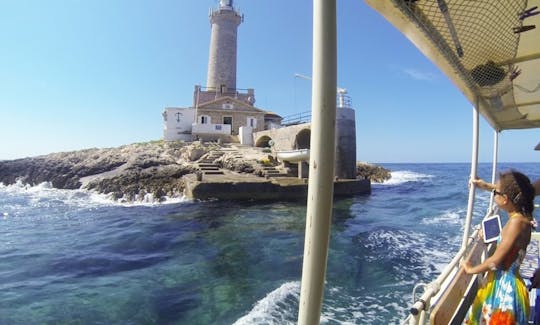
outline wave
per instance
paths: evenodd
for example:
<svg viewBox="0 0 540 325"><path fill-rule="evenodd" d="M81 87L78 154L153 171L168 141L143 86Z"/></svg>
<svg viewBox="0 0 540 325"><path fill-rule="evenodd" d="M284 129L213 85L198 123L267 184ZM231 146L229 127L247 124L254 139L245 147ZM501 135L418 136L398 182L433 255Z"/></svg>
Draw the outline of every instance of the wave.
<svg viewBox="0 0 540 325"><path fill-rule="evenodd" d="M164 200L160 201L155 200L152 194L147 194L143 197L137 197L135 201L128 201L121 199L115 199L110 195L82 189L71 190L54 188L50 182L44 182L34 186L17 181L16 183L9 185L0 184L0 193L11 197L24 198L29 201L30 206L37 207L44 205L48 206L53 202L82 207L111 206L150 206L181 203L191 201L184 196L178 197L164 197Z"/></svg>
<svg viewBox="0 0 540 325"><path fill-rule="evenodd" d="M397 272L409 279L418 277L429 278L433 276L436 270L441 271L444 266L454 255L454 249L457 250L460 236L456 236L448 237L446 241L434 240L431 235L418 232L398 230L380 229L369 234L364 244L371 253L365 257L368 260L374 262L388 261L395 267ZM420 272L412 276L410 272ZM407 264L407 268L402 267Z"/></svg>
<svg viewBox="0 0 540 325"><path fill-rule="evenodd" d="M298 304L300 293L300 281L295 281L293 282L287 282L283 284L278 288L268 294L262 299L257 302L250 312L236 321L233 325L269 324L268 325L277 324L296 324L296 319L287 319L287 316L291 317L292 313L283 311L283 309L291 306L290 299L295 302L292 306L298 306Z"/></svg>
<svg viewBox="0 0 540 325"><path fill-rule="evenodd" d="M343 325L364 324L398 324L405 316L407 312L406 303L401 303L406 295L409 299L408 293L404 295L400 290L390 290L386 292L378 292L374 293L364 292L357 296L348 294L349 290L337 287L332 287L325 294L325 302L323 306L323 311L321 315L321 324L339 324ZM399 283L393 285L399 287Z"/></svg>
<svg viewBox="0 0 540 325"><path fill-rule="evenodd" d="M345 325L357 324L359 320L369 323L383 322L388 313L395 316L390 316L396 324L406 313L406 308L396 302L403 298L401 292L390 292L373 295L365 294L355 297L348 294L349 290L338 287L328 287L325 293L325 298L320 317L320 324L333 324L337 323ZM277 325L292 325L297 323L298 308L300 296L300 281L285 283L265 296L255 304L251 311L234 322L233 325L250 325L254 324Z"/></svg>
<svg viewBox="0 0 540 325"><path fill-rule="evenodd" d="M409 182L418 182L433 178L433 175L424 174L406 170L404 171L391 171L391 179L379 184L388 185L395 185L404 183Z"/></svg>
<svg viewBox="0 0 540 325"><path fill-rule="evenodd" d="M441 215L424 217L421 222L423 224L437 224L446 225L450 224L457 225L462 225L465 220L465 209L460 209L456 211L449 210L442 213Z"/></svg>

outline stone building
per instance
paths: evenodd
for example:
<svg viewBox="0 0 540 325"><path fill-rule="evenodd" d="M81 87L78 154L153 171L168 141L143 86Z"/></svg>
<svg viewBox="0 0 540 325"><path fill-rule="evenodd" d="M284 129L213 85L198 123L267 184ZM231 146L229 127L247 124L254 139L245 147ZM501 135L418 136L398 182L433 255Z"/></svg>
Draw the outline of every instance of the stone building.
<svg viewBox="0 0 540 325"><path fill-rule="evenodd" d="M265 112L252 106L231 98L223 97L211 102L205 103L197 108L197 113L198 119L197 123L203 124L212 123L227 125L231 125L231 134L238 134L240 127L245 126L249 127L254 131L262 130L264 125L264 116Z"/></svg>
<svg viewBox="0 0 540 325"><path fill-rule="evenodd" d="M219 139L226 142L252 143L252 133L263 130L267 126L276 127L281 121L281 117L274 113L267 112L254 106L255 102L255 89L236 89L237 45L237 28L243 21L243 16L234 8L232 0L220 0L218 8L210 11L209 18L211 26L211 34L206 87L195 86L192 106L187 108L172 107L166 108L163 114L164 124L164 137L165 141L180 140L193 140L197 139L210 140L215 140Z"/></svg>
<svg viewBox="0 0 540 325"><path fill-rule="evenodd" d="M168 141L177 140L190 141L200 139L206 141L218 141L251 145L259 147L271 147L277 158L289 163L298 163L299 170L307 171L307 167L309 156L311 129L311 123L293 124L285 122L282 126L282 117L277 114L255 107L255 89L239 89L236 85L237 47L237 29L244 17L234 8L232 0L220 0L218 8L210 11L209 18L211 26L211 35L206 86L195 85L192 106L183 108L177 107L166 108L163 114L164 124L164 139ZM347 179L356 179L356 146L355 113L351 105L346 89L338 88L338 99L336 119L336 158L335 177ZM303 177L307 176L302 172L298 172Z"/></svg>

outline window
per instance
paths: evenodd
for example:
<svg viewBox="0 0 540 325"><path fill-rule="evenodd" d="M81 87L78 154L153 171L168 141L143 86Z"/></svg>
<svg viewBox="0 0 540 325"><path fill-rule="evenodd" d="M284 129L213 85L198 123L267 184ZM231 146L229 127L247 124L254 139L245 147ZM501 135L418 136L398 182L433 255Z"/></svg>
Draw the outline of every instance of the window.
<svg viewBox="0 0 540 325"><path fill-rule="evenodd" d="M224 116L223 119L223 124L233 125L232 124L232 117L226 116Z"/></svg>
<svg viewBox="0 0 540 325"><path fill-rule="evenodd" d="M210 122L210 117L208 116L203 115L201 116L200 117L200 123L203 124L209 124Z"/></svg>
<svg viewBox="0 0 540 325"><path fill-rule="evenodd" d="M257 126L257 122L256 118L252 117L247 117L247 126L252 128L256 128Z"/></svg>

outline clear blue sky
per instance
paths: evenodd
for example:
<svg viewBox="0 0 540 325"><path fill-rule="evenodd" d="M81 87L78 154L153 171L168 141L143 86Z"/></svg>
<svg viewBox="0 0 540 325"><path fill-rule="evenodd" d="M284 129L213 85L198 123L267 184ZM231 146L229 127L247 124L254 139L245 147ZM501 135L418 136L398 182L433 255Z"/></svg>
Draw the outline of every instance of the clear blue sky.
<svg viewBox="0 0 540 325"><path fill-rule="evenodd" d="M162 138L162 111L167 106L187 107L191 105L194 84L205 85L210 35L208 8L217 6L217 0L166 0L154 1L132 0L71 0L6 0L0 3L0 159L11 159L55 152L97 147L110 147ZM470 160L471 105L446 77L405 38L361 0L338 0L338 86L348 89L356 112L357 160L371 162L465 162ZM235 4L245 16L245 22L239 26L237 88L255 88L256 106L284 116L310 110L310 81L294 78L294 73L311 74L312 1L263 0L235 0ZM523 132L505 131L501 137L500 161L540 161L540 153L532 149L540 140L538 131ZM481 160L490 160L492 133L483 121Z"/></svg>

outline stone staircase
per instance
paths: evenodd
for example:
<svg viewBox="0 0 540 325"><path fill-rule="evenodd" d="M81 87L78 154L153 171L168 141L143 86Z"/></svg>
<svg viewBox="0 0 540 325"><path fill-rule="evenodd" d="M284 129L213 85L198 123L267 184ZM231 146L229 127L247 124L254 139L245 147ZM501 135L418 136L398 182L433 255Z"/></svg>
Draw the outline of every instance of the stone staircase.
<svg viewBox="0 0 540 325"><path fill-rule="evenodd" d="M233 148L222 148L219 150L215 150L211 151L202 159L198 163L198 170L204 175L224 175L223 169L221 169L219 165L214 163L215 161L226 153L230 156L234 158L240 159L244 158L243 154L239 151ZM259 163L260 169L263 173L258 173L259 176L267 178L274 177L283 177L292 176L287 173L285 169L280 166L266 166Z"/></svg>
<svg viewBox="0 0 540 325"><path fill-rule="evenodd" d="M231 154L233 158L237 158L238 159L243 158L243 156L238 150L230 149L229 150L225 150L230 154Z"/></svg>
<svg viewBox="0 0 540 325"><path fill-rule="evenodd" d="M217 159L223 155L224 153L220 151L211 151L208 155L208 156L203 159L199 162L198 163L198 170L202 172L203 174L208 175L223 175L224 173L218 165L214 163L216 159Z"/></svg>
<svg viewBox="0 0 540 325"><path fill-rule="evenodd" d="M280 170L275 167L277 166L264 166L263 168L262 166L263 174L262 176L267 178L272 177L285 177L289 176L285 171L285 173Z"/></svg>

